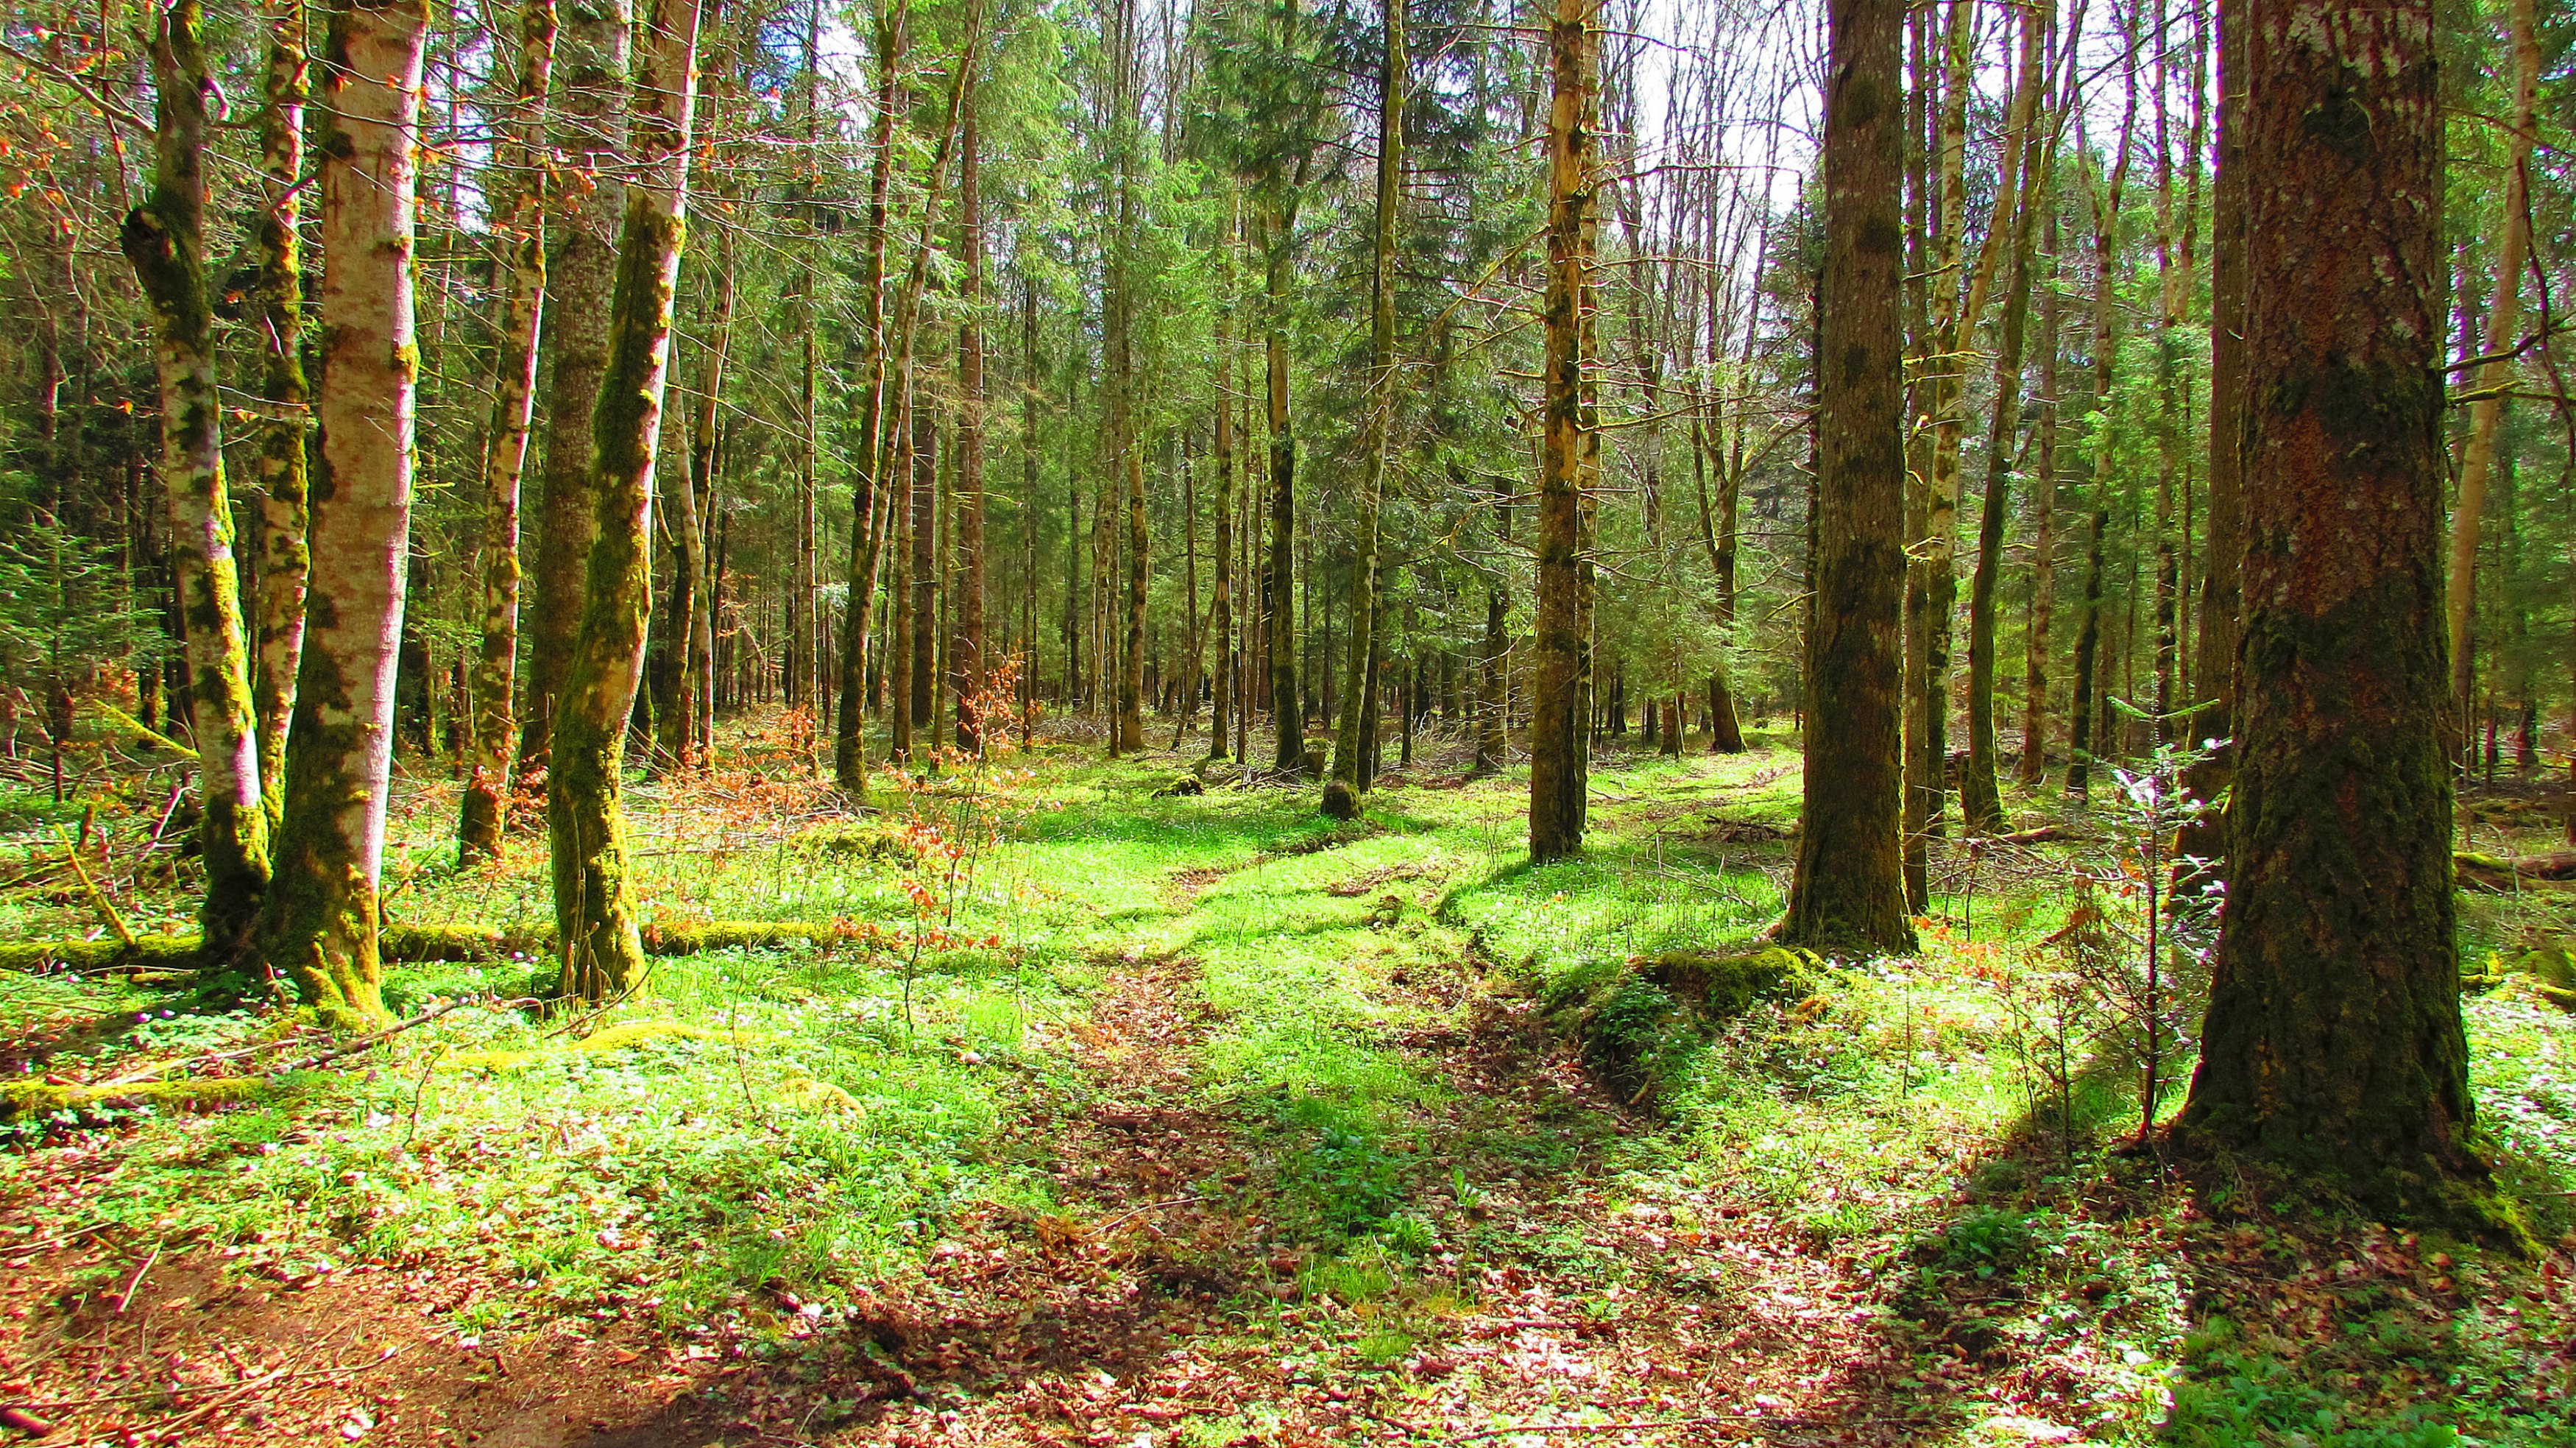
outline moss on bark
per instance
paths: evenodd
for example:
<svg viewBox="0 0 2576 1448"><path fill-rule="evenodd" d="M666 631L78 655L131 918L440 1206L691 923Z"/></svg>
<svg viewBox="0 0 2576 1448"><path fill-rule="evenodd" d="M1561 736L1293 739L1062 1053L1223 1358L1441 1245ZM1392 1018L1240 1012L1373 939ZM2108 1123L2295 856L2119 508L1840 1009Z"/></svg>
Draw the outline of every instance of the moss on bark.
<svg viewBox="0 0 2576 1448"><path fill-rule="evenodd" d="M117 1085L58 1085L47 1083L12 1082L0 1086L0 1123L16 1123L71 1112L151 1107L162 1110L204 1110L265 1099L278 1094L279 1086L265 1077L224 1077L219 1078L137 1082Z"/></svg>

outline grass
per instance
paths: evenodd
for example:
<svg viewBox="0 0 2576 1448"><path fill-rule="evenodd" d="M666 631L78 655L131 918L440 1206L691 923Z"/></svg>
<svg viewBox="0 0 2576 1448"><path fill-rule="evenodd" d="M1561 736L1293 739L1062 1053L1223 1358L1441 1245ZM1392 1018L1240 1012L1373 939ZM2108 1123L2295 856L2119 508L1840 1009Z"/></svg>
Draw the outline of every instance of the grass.
<svg viewBox="0 0 2576 1448"><path fill-rule="evenodd" d="M1569 1213L1519 1218L1497 1201L1570 1202L1579 1189L1721 1235L1711 1202L1787 1224L1809 1255L1875 1292L1896 1385L1938 1423L1921 1441L1985 1442L2027 1420L2109 1442L2238 1445L2542 1444L2576 1435L2553 1342L2567 1304L2525 1296L2518 1264L2168 1175L2152 1155L2112 1154L2137 1112L2135 1071L2083 1031L2062 1063L2064 855L1993 867L1936 903L1920 959L1833 967L1815 994L1708 1027L1657 1060L1664 1087L1635 1131L1542 1097L1507 1102L1466 1088L1441 1052L1496 1005L1544 1001L1667 949L1747 942L1779 912L1798 797L1794 754L1603 759L1585 857L1532 869L1521 852L1521 780L1381 789L1356 826L1320 820L1302 790L1153 797L1170 761L1116 763L1053 747L979 791L952 783L907 802L954 841L991 839L929 928L916 901L922 868L750 767L692 796L638 787L641 891L665 917L850 921L848 945L657 960L647 996L591 1021L475 1007L395 1040L358 1072L316 1073L284 1101L198 1118L117 1110L20 1126L22 1145L85 1140L120 1157L123 1187L76 1210L288 1277L354 1261L447 1264L506 1285L459 1320L470 1331L558 1315L646 1317L679 1334L761 1326L786 1302L835 1304L920 1260L971 1205L1049 1212L1055 1183L1005 1137L1036 1100L1082 1101L1090 1087L1059 1045L1106 983L1138 961L1193 962L1200 1020L1188 1094L1235 1123L1306 1299L1344 1325L1326 1367L1367 1372L1413 1360L1471 1300L1481 1265L1525 1263L1598 1274L1586 1311L1616 1321L1641 1283ZM2510 981L2467 1004L2480 1110L2512 1187L2546 1237L2576 1230L2576 1028ZM269 1011L193 1012L167 993L111 981L0 975L0 1014L18 1065L86 1079L143 1057L243 1048L282 1028ZM461 873L446 856L451 787L411 782L388 863L397 920L532 926L547 917L535 841L517 839L498 867ZM516 961L396 970L386 984L396 1005L528 994L542 966ZM2559 905L2538 897L2464 908L2464 941L2484 954L2557 929ZM0 906L0 929L85 931L86 900L21 893ZM116 886L136 922L184 920L185 869ZM35 1201L52 1188L47 1152L0 1154L0 1200ZM1741 1285L1714 1266L1653 1290L1719 1294ZM66 815L11 798L35 850ZM2052 1426L1995 1384L2043 1377ZM1182 1442L1231 1442L1248 1419L1188 1427ZM96 812L127 831L142 809Z"/></svg>

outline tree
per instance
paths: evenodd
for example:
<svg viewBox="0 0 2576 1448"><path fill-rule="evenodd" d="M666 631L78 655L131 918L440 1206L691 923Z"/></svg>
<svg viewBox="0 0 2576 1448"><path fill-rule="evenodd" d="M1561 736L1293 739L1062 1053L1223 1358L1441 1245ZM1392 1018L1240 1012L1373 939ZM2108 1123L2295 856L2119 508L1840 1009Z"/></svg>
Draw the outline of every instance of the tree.
<svg viewBox="0 0 2576 1448"><path fill-rule="evenodd" d="M607 326L608 350L593 421L594 461L587 495L594 519L578 629L557 709L548 784L549 845L563 996L596 1001L623 995L641 984L643 957L621 811L623 748L642 670L651 592L651 501L668 371L674 292L684 236L700 0L656 0L636 84L631 143L635 156L618 243L616 284Z"/></svg>
<svg viewBox="0 0 2576 1448"><path fill-rule="evenodd" d="M202 807L198 834L207 881L201 905L202 951L208 969L228 970L246 963L256 920L270 879L268 818L264 808L231 508L225 484L211 294L206 268L207 103L218 94L199 38L202 16L198 0L172 0L157 16L150 49L156 93L154 164L149 197L126 217L119 238L152 310L161 413L161 469L168 496L176 582L189 668L188 717L199 755Z"/></svg>
<svg viewBox="0 0 2576 1448"><path fill-rule="evenodd" d="M460 857L467 865L499 855L514 730L514 696L520 593L520 495L534 404L546 283L545 220L547 189L537 152L557 30L554 0L531 0L522 18L515 103L507 119L504 184L516 184L496 198L502 304L497 326L492 421L483 469L483 532L480 558L482 613L479 646L470 677L473 749L461 805Z"/></svg>
<svg viewBox="0 0 2576 1448"><path fill-rule="evenodd" d="M304 0L274 0L264 80L266 95L260 119L262 210L253 228L260 260L257 287L263 404L271 413L260 428L252 475L260 497L254 708L262 799L272 831L283 806L283 761L303 636L307 572L308 442L311 428L311 401L303 355L302 198L309 67L303 39L307 20Z"/></svg>
<svg viewBox="0 0 2576 1448"><path fill-rule="evenodd" d="M559 30L554 68L562 82L554 143L579 198L549 216L556 229L548 249L542 346L549 374L546 445L540 474L533 608L528 634L528 687L520 702L519 768L524 773L548 760L554 709L568 670L582 613L586 561L591 545L592 428L610 343L608 325L616 268L623 186L620 174L628 124L627 81L634 26L630 0L574 0Z"/></svg>
<svg viewBox="0 0 2576 1448"><path fill-rule="evenodd" d="M1548 124L1549 219L1545 306L1546 352L1538 507L1537 590L1530 739L1530 850L1534 862L1567 858L1581 849L1586 810L1585 756L1590 748L1583 684L1582 515L1595 419L1589 412L1583 375L1589 334L1584 314L1589 308L1598 69L1593 0L1556 0L1549 28L1551 100Z"/></svg>
<svg viewBox="0 0 2576 1448"><path fill-rule="evenodd" d="M2449 690L2440 630L2443 499L2441 340L2445 331L2441 264L2442 138L2431 0L2390 0L2341 8L2330 25L2285 0L2255 0L2246 17L2247 89L2241 154L2248 171L2244 612L2238 652L2236 783L2229 807L2229 878L2201 1054L2181 1123L2189 1134L2330 1179L2381 1211L2472 1218L2487 1170L2473 1148L2454 928L2451 782L2441 734Z"/></svg>
<svg viewBox="0 0 2576 1448"><path fill-rule="evenodd" d="M429 15L426 0L345 0L330 14L320 135L319 225L324 267L318 299L325 369L319 411L323 443L309 511L312 555L307 627L286 761L286 798L276 842L274 879L258 924L261 950L327 1022L357 1027L381 1020L378 889L392 758L395 666L409 556L417 373L412 279L421 81Z"/></svg>
<svg viewBox="0 0 2576 1448"><path fill-rule="evenodd" d="M1913 948L1898 838L1901 778L1899 710L1903 484L1900 286L1904 262L1900 217L1902 0L1832 0L1822 161L1826 237L1817 368L1819 464L1807 670L1810 681L1804 791L1796 867L1781 938L1792 943L1859 953L1897 953Z"/></svg>
<svg viewBox="0 0 2576 1448"><path fill-rule="evenodd" d="M1367 411L1357 518L1352 529L1357 549L1352 566L1351 615L1346 668L1353 685L1345 694L1331 765L1332 779L1364 793L1373 782L1362 758L1373 749L1373 730L1363 731L1368 701L1374 698L1377 637L1380 511L1386 481L1395 399L1395 276L1404 133L1404 101L1409 79L1405 40L1405 0L1385 0L1379 102L1378 150L1370 306L1371 334L1365 395Z"/></svg>

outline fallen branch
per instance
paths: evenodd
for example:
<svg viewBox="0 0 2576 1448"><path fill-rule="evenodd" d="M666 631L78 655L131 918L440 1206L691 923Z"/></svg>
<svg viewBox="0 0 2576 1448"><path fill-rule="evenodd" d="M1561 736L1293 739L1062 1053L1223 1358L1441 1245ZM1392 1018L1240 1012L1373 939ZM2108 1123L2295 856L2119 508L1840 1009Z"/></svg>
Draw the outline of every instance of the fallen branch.
<svg viewBox="0 0 2576 1448"><path fill-rule="evenodd" d="M2526 882L2576 880L2576 851L2563 851L2531 856L2496 856L2463 851L2454 854L2456 879L2459 886L2509 892Z"/></svg>
<svg viewBox="0 0 2576 1448"><path fill-rule="evenodd" d="M129 950L135 946L137 937L88 871L81 859L78 846L68 840L64 840L68 859L90 897L122 944ZM84 830L88 818L84 815Z"/></svg>
<svg viewBox="0 0 2576 1448"><path fill-rule="evenodd" d="M1457 1435L1456 1442L1527 1433L1626 1431L1703 1426L1742 1420L1711 1415L1663 1420L1636 1420L1572 1423L1532 1424L1488 1429Z"/></svg>
<svg viewBox="0 0 2576 1448"><path fill-rule="evenodd" d="M369 1049L394 1036L476 1002L472 997L460 997L434 1009L396 1023L377 1032L342 1043L330 1049L278 1069L283 1072L311 1069L337 1059ZM520 998L494 1004L495 1010L542 1004L537 998Z"/></svg>

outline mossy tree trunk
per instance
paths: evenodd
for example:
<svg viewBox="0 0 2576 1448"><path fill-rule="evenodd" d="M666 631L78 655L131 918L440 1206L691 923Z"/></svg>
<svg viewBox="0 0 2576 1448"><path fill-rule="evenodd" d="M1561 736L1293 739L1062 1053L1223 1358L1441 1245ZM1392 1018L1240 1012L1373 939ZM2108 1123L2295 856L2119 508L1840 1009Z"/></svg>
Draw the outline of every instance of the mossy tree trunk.
<svg viewBox="0 0 2576 1448"><path fill-rule="evenodd" d="M563 996L607 1000L640 986L644 960L623 830L621 770L627 726L641 678L651 597L651 501L668 371L674 292L684 235L690 137L695 95L699 0L656 0L636 81L631 141L635 169L626 187L605 365L593 422L594 460L588 491L594 522L578 630L557 710L548 784L548 825Z"/></svg>
<svg viewBox="0 0 2576 1448"><path fill-rule="evenodd" d="M540 328L546 292L545 215L548 190L538 151L557 29L554 0L531 0L523 14L514 102L504 124L501 170L508 193L498 198L494 228L502 308L495 327L496 380L484 468L480 638L470 675L471 739L459 828L461 861L468 865L499 856L515 738L514 693L520 598L520 497L535 396Z"/></svg>
<svg viewBox="0 0 2576 1448"><path fill-rule="evenodd" d="M1900 847L1900 639L1904 495L1902 340L1898 301L1904 261L1900 205L1902 97L1900 46L1903 0L1832 0L1822 160L1826 237L1818 350L1818 469L1806 665L1808 692L1799 852L1781 938L1788 943L1863 954L1898 953L1913 948Z"/></svg>
<svg viewBox="0 0 2576 1448"><path fill-rule="evenodd" d="M2217 12L2219 66L2215 169L2212 192L2209 448L2206 552L2198 602L2193 698L2198 705L2189 742L2199 747L2221 741L2188 775L2186 787L2204 802L2220 800L2230 781L2234 720L2236 632L2242 601L2244 451L2246 436L2246 212L2249 182L2241 149L2246 85L2245 20L2242 5L2226 5ZM2174 898L2186 901L2224 873L2226 826L2222 812L2209 811L2184 828L2177 853L2209 863L2178 881Z"/></svg>
<svg viewBox="0 0 2576 1448"><path fill-rule="evenodd" d="M429 16L426 0L350 0L331 13L320 130L319 225L324 267L318 298L325 370L319 410L323 441L311 501L312 564L307 630L286 762L286 800L276 845L274 881L259 925L267 962L293 979L302 998L333 1024L355 1027L381 1021L378 894L392 753L396 670L408 561L418 354L414 340L413 255L421 83Z"/></svg>
<svg viewBox="0 0 2576 1448"><path fill-rule="evenodd" d="M1288 372L1289 291L1295 211L1288 198L1273 196L1265 208L1266 276L1265 339L1268 513L1267 614L1270 690L1275 746L1274 769L1291 774L1304 771L1303 718L1299 685L1294 583L1296 449ZM1293 22L1293 0L1287 10Z"/></svg>
<svg viewBox="0 0 2576 1448"><path fill-rule="evenodd" d="M2441 739L2448 694L2442 635L2443 421L2443 138L2431 0L2340 7L2324 25L2306 5L2257 0L2246 17L2247 427L2243 620L2238 657L2238 770L2229 815L2230 872L2201 1057L2182 1122L2189 1132L2330 1180L2382 1212L2475 1221L2486 1168L2473 1150L2454 917L2451 778Z"/></svg>
<svg viewBox="0 0 2576 1448"><path fill-rule="evenodd" d="M1583 679L1585 632L1581 562L1583 508L1593 426L1584 380L1595 179L1593 174L1598 74L1594 0L1557 0L1548 26L1551 93L1548 138L1550 204L1545 311L1545 376L1538 498L1537 576L1529 820L1531 858L1540 863L1579 853L1585 828L1584 759L1589 743Z"/></svg>
<svg viewBox="0 0 2576 1448"><path fill-rule="evenodd" d="M189 684L186 710L199 758L202 806L198 835L207 879L201 912L205 961L219 971L244 964L270 875L268 818L262 803L252 690L222 449L212 303L206 272L207 100L218 92L200 43L201 10L196 0L173 0L157 16L150 46L156 104L154 166L147 200L125 218L119 238L151 309L161 417L161 470L167 491L177 603L183 621Z"/></svg>
<svg viewBox="0 0 2576 1448"><path fill-rule="evenodd" d="M1371 297L1371 330L1361 482L1353 531L1355 553L1352 567L1351 621L1345 664L1353 686L1346 692L1331 762L1331 777L1363 793L1370 788L1374 771L1373 704L1377 696L1380 521L1395 407L1395 295L1405 94L1409 81L1403 0L1384 0Z"/></svg>
<svg viewBox="0 0 2576 1448"><path fill-rule="evenodd" d="M527 621L528 689L521 700L518 768L524 773L547 765L554 711L566 679L582 614L586 563L592 543L593 426L610 345L608 321L617 269L628 117L627 77L635 25L630 0L574 0L564 8L554 65L563 88L556 106L556 161L588 188L578 201L553 210L542 343L549 378L545 447L539 477L532 610Z"/></svg>
<svg viewBox="0 0 2576 1448"><path fill-rule="evenodd" d="M2052 620L2054 616L2058 509L2057 443L2061 365L2061 294L2057 284L2060 231L2056 206L2047 207L2041 251L2047 275L2040 284L2039 371L2031 504L2033 544L2032 593L2026 623L2022 728L2023 746L2016 769L2016 780L2027 787L2039 786L2045 774Z"/></svg>
<svg viewBox="0 0 2576 1448"><path fill-rule="evenodd" d="M263 209L253 226L259 259L258 301L263 379L260 393L267 411L252 464L260 505L254 707L262 801L272 831L282 811L284 756L304 631L305 592L310 561L307 543L308 465L311 401L302 352L302 177L309 78L304 0L273 0L260 129Z"/></svg>
<svg viewBox="0 0 2576 1448"><path fill-rule="evenodd" d="M2105 687L2099 671L2110 502L2117 484L2112 419L2118 343L2116 289L2103 280L2116 275L2119 221L2131 157L2129 139L2136 122L2137 96L2134 65L2126 68L2125 103L2108 175L2095 171L2090 199L2093 218L2093 308L2091 338L2094 425L2087 443L2093 454L2085 575L2074 655L2070 725L2070 754L2065 791L2079 801L2088 797L2092 754L2096 741L2097 695Z"/></svg>

